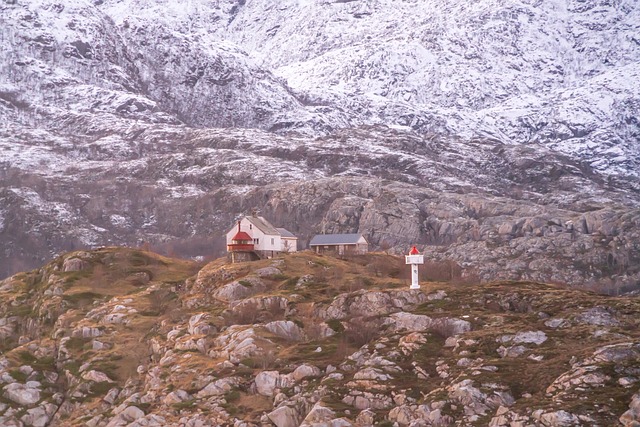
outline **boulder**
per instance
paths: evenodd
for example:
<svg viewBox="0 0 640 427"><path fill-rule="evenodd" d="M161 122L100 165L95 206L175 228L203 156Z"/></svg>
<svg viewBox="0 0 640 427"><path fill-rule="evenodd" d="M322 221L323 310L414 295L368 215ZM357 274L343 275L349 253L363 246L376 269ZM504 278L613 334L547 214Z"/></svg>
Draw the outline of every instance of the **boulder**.
<svg viewBox="0 0 640 427"><path fill-rule="evenodd" d="M192 397L184 390L177 390L172 392L171 392L164 397L163 402L166 405L170 405L188 400Z"/></svg>
<svg viewBox="0 0 640 427"><path fill-rule="evenodd" d="M293 380L297 382L305 378L312 377L317 377L321 375L322 371L318 367L308 364L304 364L297 367L290 375Z"/></svg>
<svg viewBox="0 0 640 427"><path fill-rule="evenodd" d="M624 427L636 427L640 426L640 393L636 393L633 397L629 405L629 409L621 415L619 419L621 423Z"/></svg>
<svg viewBox="0 0 640 427"><path fill-rule="evenodd" d="M407 290L396 290L384 292L380 291L374 291L360 290L352 293L339 295L327 308L319 308L317 311L317 316L323 319L343 319L348 317L359 316L365 317L370 316L393 313L414 307L427 301L427 297L421 292L414 292Z"/></svg>
<svg viewBox="0 0 640 427"><path fill-rule="evenodd" d="M311 426L316 425L319 423L327 423L334 419L336 414L332 409L323 406L321 402L317 402L310 411L307 415L302 422L301 427L306 426Z"/></svg>
<svg viewBox="0 0 640 427"><path fill-rule="evenodd" d="M367 367L359 371L354 374L354 380L372 380L377 382L380 381L387 381L393 379L392 376L376 368L371 367Z"/></svg>
<svg viewBox="0 0 640 427"><path fill-rule="evenodd" d="M581 313L577 316L575 320L580 323L599 326L616 326L621 323L617 320L609 309L605 307L597 306L599 307L594 307Z"/></svg>
<svg viewBox="0 0 640 427"><path fill-rule="evenodd" d="M34 405L36 403L40 400L40 389L35 386L35 384L28 384L34 382L28 382L27 384L13 383L9 384L4 387L4 397L21 405L28 406Z"/></svg>
<svg viewBox="0 0 640 427"><path fill-rule="evenodd" d="M212 357L226 357L232 362L237 363L246 358L263 355L265 352L264 346L273 346L272 342L258 336L253 328L241 325L233 325L216 337L213 343L215 348L207 353Z"/></svg>
<svg viewBox="0 0 640 427"><path fill-rule="evenodd" d="M202 398L212 396L219 396L224 394L238 386L240 382L238 378L234 377L228 377L219 379L207 385L196 394L197 398Z"/></svg>
<svg viewBox="0 0 640 427"><path fill-rule="evenodd" d="M286 320L278 320L265 324L265 329L274 334L282 338L292 341L299 341L303 339L305 335L303 330L297 325L294 322Z"/></svg>
<svg viewBox="0 0 640 427"><path fill-rule="evenodd" d="M503 343L512 342L517 344L528 343L539 345L547 340L546 334L542 331L528 331L524 332L519 332L514 335L503 335L496 340Z"/></svg>
<svg viewBox="0 0 640 427"><path fill-rule="evenodd" d="M287 406L282 406L267 414L268 418L278 427L298 427L300 424L299 414L297 412L294 408Z"/></svg>
<svg viewBox="0 0 640 427"><path fill-rule="evenodd" d="M26 426L37 427L45 427L49 424L51 419L56 412L58 407L50 403L44 403L43 405L27 410L25 415L23 415L20 419Z"/></svg>
<svg viewBox="0 0 640 427"><path fill-rule="evenodd" d="M67 258L63 263L63 272L83 271L89 267L89 263L82 259L75 257Z"/></svg>
<svg viewBox="0 0 640 427"><path fill-rule="evenodd" d="M442 318L434 319L425 315L419 315L403 312L391 314L384 322L385 325L390 325L390 330L394 332L403 330L411 332L421 332L429 330L434 330L448 337L449 336L457 335L471 330L471 324L467 321L455 318Z"/></svg>
<svg viewBox="0 0 640 427"><path fill-rule="evenodd" d="M266 288L265 284L259 279L255 277L249 277L241 280L236 280L221 287L214 292L214 296L219 299L228 302L235 301L246 298L257 293L263 292Z"/></svg>
<svg viewBox="0 0 640 427"><path fill-rule="evenodd" d="M277 275L282 274L281 270L277 268L272 266L268 266L268 267L261 268L257 270L255 270L254 274L255 274L259 277L268 277Z"/></svg>
<svg viewBox="0 0 640 427"><path fill-rule="evenodd" d="M508 347L501 346L497 349L497 353L503 358L515 358L520 356L527 351L527 348L521 345L512 346Z"/></svg>
<svg viewBox="0 0 640 427"><path fill-rule="evenodd" d="M115 382L109 378L105 373L98 371L94 370L90 370L90 371L85 372L82 374L82 378L89 381L98 382L108 382L110 383Z"/></svg>
<svg viewBox="0 0 640 427"><path fill-rule="evenodd" d="M263 371L257 375L254 382L258 393L265 396L272 396L274 392L277 388L288 387L294 384L287 375L282 375L277 371Z"/></svg>
<svg viewBox="0 0 640 427"><path fill-rule="evenodd" d="M201 313L194 315L189 319L188 326L187 330L189 334L194 335L207 335L211 330L211 326L208 322L210 319L210 315L207 313Z"/></svg>
<svg viewBox="0 0 640 427"><path fill-rule="evenodd" d="M534 416L544 427L570 427L578 425L583 425L578 417L568 412L563 410L553 412L543 413L536 417L536 414L534 412Z"/></svg>

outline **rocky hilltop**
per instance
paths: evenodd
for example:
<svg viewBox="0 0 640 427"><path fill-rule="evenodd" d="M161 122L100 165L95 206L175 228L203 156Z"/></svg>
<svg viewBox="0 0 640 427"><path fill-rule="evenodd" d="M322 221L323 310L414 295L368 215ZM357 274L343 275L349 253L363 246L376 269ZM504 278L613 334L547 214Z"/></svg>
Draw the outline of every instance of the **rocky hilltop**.
<svg viewBox="0 0 640 427"><path fill-rule="evenodd" d="M342 260L303 252L252 263L229 264L223 259L202 265L132 249L104 248L66 254L37 270L20 273L0 282L1 389L0 424L10 426L300 426L632 426L640 422L640 346L639 323L640 303L635 297L610 297L533 282L500 282L460 285L442 282L424 282L421 290L409 291L402 259L380 253Z"/></svg>
<svg viewBox="0 0 640 427"><path fill-rule="evenodd" d="M550 281L631 291L640 285L639 211L640 199L640 134L638 126L640 44L638 40L639 2L565 1L551 2L484 0L471 5L466 1L329 0L264 2L231 0L177 2L130 0L73 1L22 0L0 2L0 277L35 268L66 251L110 245L141 246L145 241L163 251L189 256L222 255L222 236L237 216L256 207L274 223L292 228L305 244L317 232L362 232L374 247L403 251L417 243L435 260L456 262L466 273L487 281L502 279Z"/></svg>

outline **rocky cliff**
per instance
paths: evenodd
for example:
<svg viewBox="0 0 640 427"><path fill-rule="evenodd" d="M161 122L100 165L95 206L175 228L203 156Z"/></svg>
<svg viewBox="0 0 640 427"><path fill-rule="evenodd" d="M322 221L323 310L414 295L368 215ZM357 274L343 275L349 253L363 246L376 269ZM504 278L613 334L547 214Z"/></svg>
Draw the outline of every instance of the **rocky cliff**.
<svg viewBox="0 0 640 427"><path fill-rule="evenodd" d="M202 266L137 250L105 248L93 251L68 253L39 269L1 280L0 332L2 349L0 360L0 424L18 426L326 426L514 426L630 426L638 423L640 339L638 334L640 303L635 297L610 297L533 282L502 282L462 285L424 281L421 290L410 292L401 259L380 253L343 260L303 253L252 263L230 264L221 259Z"/></svg>

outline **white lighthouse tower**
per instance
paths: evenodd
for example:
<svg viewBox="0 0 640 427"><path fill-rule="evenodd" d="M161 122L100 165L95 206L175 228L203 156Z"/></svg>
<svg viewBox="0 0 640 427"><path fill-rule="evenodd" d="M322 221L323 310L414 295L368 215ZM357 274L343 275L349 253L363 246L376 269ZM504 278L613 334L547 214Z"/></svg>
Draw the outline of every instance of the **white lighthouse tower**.
<svg viewBox="0 0 640 427"><path fill-rule="evenodd" d="M420 264L424 264L424 257L417 249L414 245L411 250L407 256L405 256L406 262L407 265L411 265L412 277L412 281L410 289L420 289L418 273L418 269Z"/></svg>

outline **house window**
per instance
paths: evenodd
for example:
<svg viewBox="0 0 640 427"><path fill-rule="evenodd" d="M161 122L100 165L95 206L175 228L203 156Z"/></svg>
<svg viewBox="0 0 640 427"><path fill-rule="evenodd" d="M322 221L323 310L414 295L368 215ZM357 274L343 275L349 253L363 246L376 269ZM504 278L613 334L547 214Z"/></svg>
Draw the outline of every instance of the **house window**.
<svg viewBox="0 0 640 427"><path fill-rule="evenodd" d="M274 245L275 241L274 242L274 238L271 238L271 245Z"/></svg>
<svg viewBox="0 0 640 427"><path fill-rule="evenodd" d="M250 227L250 231L252 229L252 225L250 223L249 229Z"/></svg>
<svg viewBox="0 0 640 427"><path fill-rule="evenodd" d="M257 238L255 239L254 240L254 244L259 245L259 239Z"/></svg>

